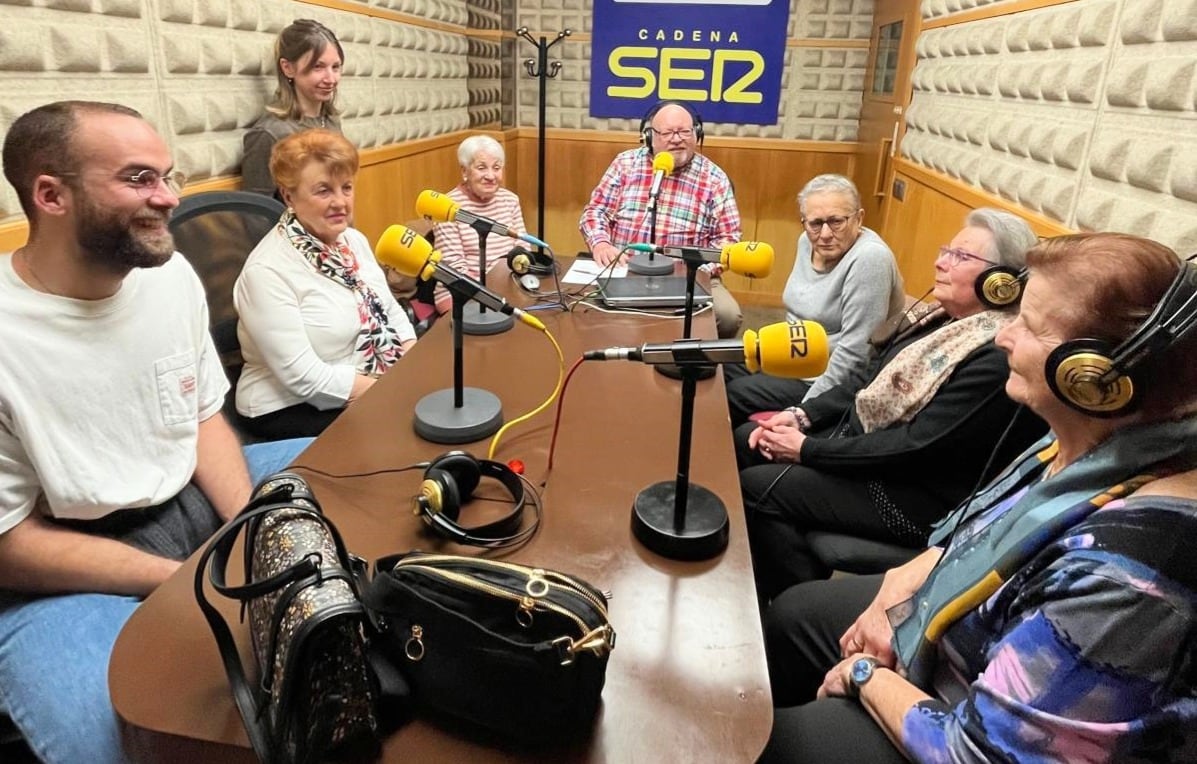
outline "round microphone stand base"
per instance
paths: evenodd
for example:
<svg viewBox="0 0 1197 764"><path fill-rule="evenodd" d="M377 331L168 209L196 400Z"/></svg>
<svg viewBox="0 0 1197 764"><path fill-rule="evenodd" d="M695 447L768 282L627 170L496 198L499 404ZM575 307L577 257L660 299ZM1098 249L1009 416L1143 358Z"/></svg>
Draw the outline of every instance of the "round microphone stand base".
<svg viewBox="0 0 1197 764"><path fill-rule="evenodd" d="M440 444L458 444L478 441L490 436L499 430L503 423L500 399L489 391L470 387L463 387L462 407L455 407L455 390L450 388L428 394L419 400L415 406L413 424L416 433L425 440Z"/></svg>
<svg viewBox="0 0 1197 764"><path fill-rule="evenodd" d="M654 256L649 253L640 252L634 255L627 262L628 271L633 274L652 276L671 275L674 270L674 260L663 256Z"/></svg>
<svg viewBox="0 0 1197 764"><path fill-rule="evenodd" d="M683 367L673 364L656 364L653 367L656 372L672 379L682 380L683 376ZM717 367L711 366L686 367L691 369L695 379L700 380L711 379L715 374Z"/></svg>
<svg viewBox="0 0 1197 764"><path fill-rule="evenodd" d="M478 303L472 302L463 307L462 330L464 334L478 336L500 334L513 328L514 320L512 316L490 309L482 310Z"/></svg>
<svg viewBox="0 0 1197 764"><path fill-rule="evenodd" d="M649 550L666 558L677 560L706 560L721 554L727 546L729 537L728 515L722 501L710 490L695 484L689 484L686 500L683 521L679 529L675 516L676 481L654 483L635 496L632 517L633 535Z"/></svg>

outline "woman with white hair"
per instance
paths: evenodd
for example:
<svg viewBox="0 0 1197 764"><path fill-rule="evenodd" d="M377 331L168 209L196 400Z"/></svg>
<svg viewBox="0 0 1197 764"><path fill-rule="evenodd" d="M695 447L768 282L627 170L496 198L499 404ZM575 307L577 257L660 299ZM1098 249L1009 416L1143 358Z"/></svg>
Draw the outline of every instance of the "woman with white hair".
<svg viewBox="0 0 1197 764"><path fill-rule="evenodd" d="M505 151L499 142L485 134L467 137L460 145L457 154L463 180L446 195L467 211L495 220L514 232L522 233L526 231L518 195L503 187ZM469 225L454 222L438 223L433 230L437 249L443 254L442 263L474 278L479 278L479 234ZM502 260L511 247L511 239L491 232L487 240L487 272ZM437 285L435 297L437 311L442 314L449 311L452 304L451 295L443 286Z"/></svg>
<svg viewBox="0 0 1197 764"><path fill-rule="evenodd" d="M756 414L780 410L841 386L855 392L865 380L869 336L881 323L900 314L904 303L903 282L893 254L881 237L862 224L864 215L858 190L849 178L836 174L822 174L810 180L798 194L798 205L803 231L799 238L794 266L783 292L787 320L810 320L820 323L827 331L831 353L825 373L812 380L795 380L748 373L745 367L728 365L724 367L729 407L733 427L738 427Z"/></svg>

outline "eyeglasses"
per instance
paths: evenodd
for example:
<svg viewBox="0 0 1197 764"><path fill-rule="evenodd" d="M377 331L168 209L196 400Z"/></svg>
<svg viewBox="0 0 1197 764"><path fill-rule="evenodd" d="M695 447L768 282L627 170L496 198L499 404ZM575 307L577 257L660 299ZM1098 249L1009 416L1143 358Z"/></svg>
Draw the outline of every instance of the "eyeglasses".
<svg viewBox="0 0 1197 764"><path fill-rule="evenodd" d="M675 137L683 139L688 139L692 137L694 133L693 128L685 128L666 131L662 131L652 128L652 132L656 137L664 139L671 139Z"/></svg>
<svg viewBox="0 0 1197 764"><path fill-rule="evenodd" d="M165 185L170 192L178 196L186 185L187 177L183 172L176 170L164 174L152 169L144 169L130 175L119 175L115 178L124 183L135 190L142 199L149 198L157 189L160 183ZM79 177L80 173L58 173L56 177Z"/></svg>
<svg viewBox="0 0 1197 764"><path fill-rule="evenodd" d="M992 266L996 266L1000 264L988 259L965 251L960 249L955 249L948 246L941 246L939 249L939 257L947 258L950 267L956 267L966 260L976 260Z"/></svg>
<svg viewBox="0 0 1197 764"><path fill-rule="evenodd" d="M801 222L810 235L818 235L822 230L825 225L830 227L833 233L839 233L843 231L847 225L849 221L856 217L856 212L849 216L836 216L827 218L811 219L810 220L803 218Z"/></svg>

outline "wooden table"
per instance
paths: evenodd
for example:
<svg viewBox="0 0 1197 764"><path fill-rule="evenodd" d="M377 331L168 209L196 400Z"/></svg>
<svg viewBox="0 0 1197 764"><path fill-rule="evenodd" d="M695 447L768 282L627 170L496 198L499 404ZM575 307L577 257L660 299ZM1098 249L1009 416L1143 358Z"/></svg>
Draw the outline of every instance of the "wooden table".
<svg viewBox="0 0 1197 764"><path fill-rule="evenodd" d="M763 645L721 374L698 385L690 478L721 496L730 516L731 544L721 556L706 562L675 562L646 551L631 535L630 520L633 497L649 484L675 479L681 384L633 361L582 364L568 387L553 469L546 471L554 407L505 433L495 459L525 461L528 476L543 482L544 520L534 539L507 558L573 573L612 593L609 615L618 635L593 736L569 748L537 752L499 748L417 719L384 741L383 761L752 762L758 757L770 732L772 712ZM327 514L337 523L350 550L368 559L411 548L473 555L479 551L430 537L409 509L423 470L394 471L449 449L420 440L412 431L411 409L420 396L452 385L450 321L443 319L363 399L352 405L296 463L337 477L302 470ZM116 642L110 665L110 692L132 757L143 762L253 761L214 642L193 597L194 556L135 612ZM551 393L557 376L557 355L544 335L519 324L506 334L465 340L465 383L500 395L507 420L533 409ZM586 349L667 341L681 335L681 320L614 316L581 306L572 314L538 312L564 350L567 367ZM502 501L475 500L462 509L462 523L474 526L506 510ZM222 607L247 656L248 636L230 601ZM696 336L714 336L709 313L695 320ZM502 489L484 480L479 496L502 498ZM489 441L464 447L484 458Z"/></svg>

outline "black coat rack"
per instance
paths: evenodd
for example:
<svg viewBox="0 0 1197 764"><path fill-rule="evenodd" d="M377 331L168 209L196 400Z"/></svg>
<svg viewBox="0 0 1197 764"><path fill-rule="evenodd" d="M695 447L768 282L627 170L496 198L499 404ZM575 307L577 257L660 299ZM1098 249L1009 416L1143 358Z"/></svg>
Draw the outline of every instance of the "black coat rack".
<svg viewBox="0 0 1197 764"><path fill-rule="evenodd" d="M524 66L529 75L539 79L538 126L538 137L537 234L539 238L544 239L545 191L545 150L546 130L545 126L547 79L556 77L561 70L562 61L548 61L548 49L572 34L571 29L564 29L550 42L542 35L538 40L531 35L527 27L519 27L515 33L537 47L538 58L529 58L524 61ZM544 248L538 248L542 253Z"/></svg>

